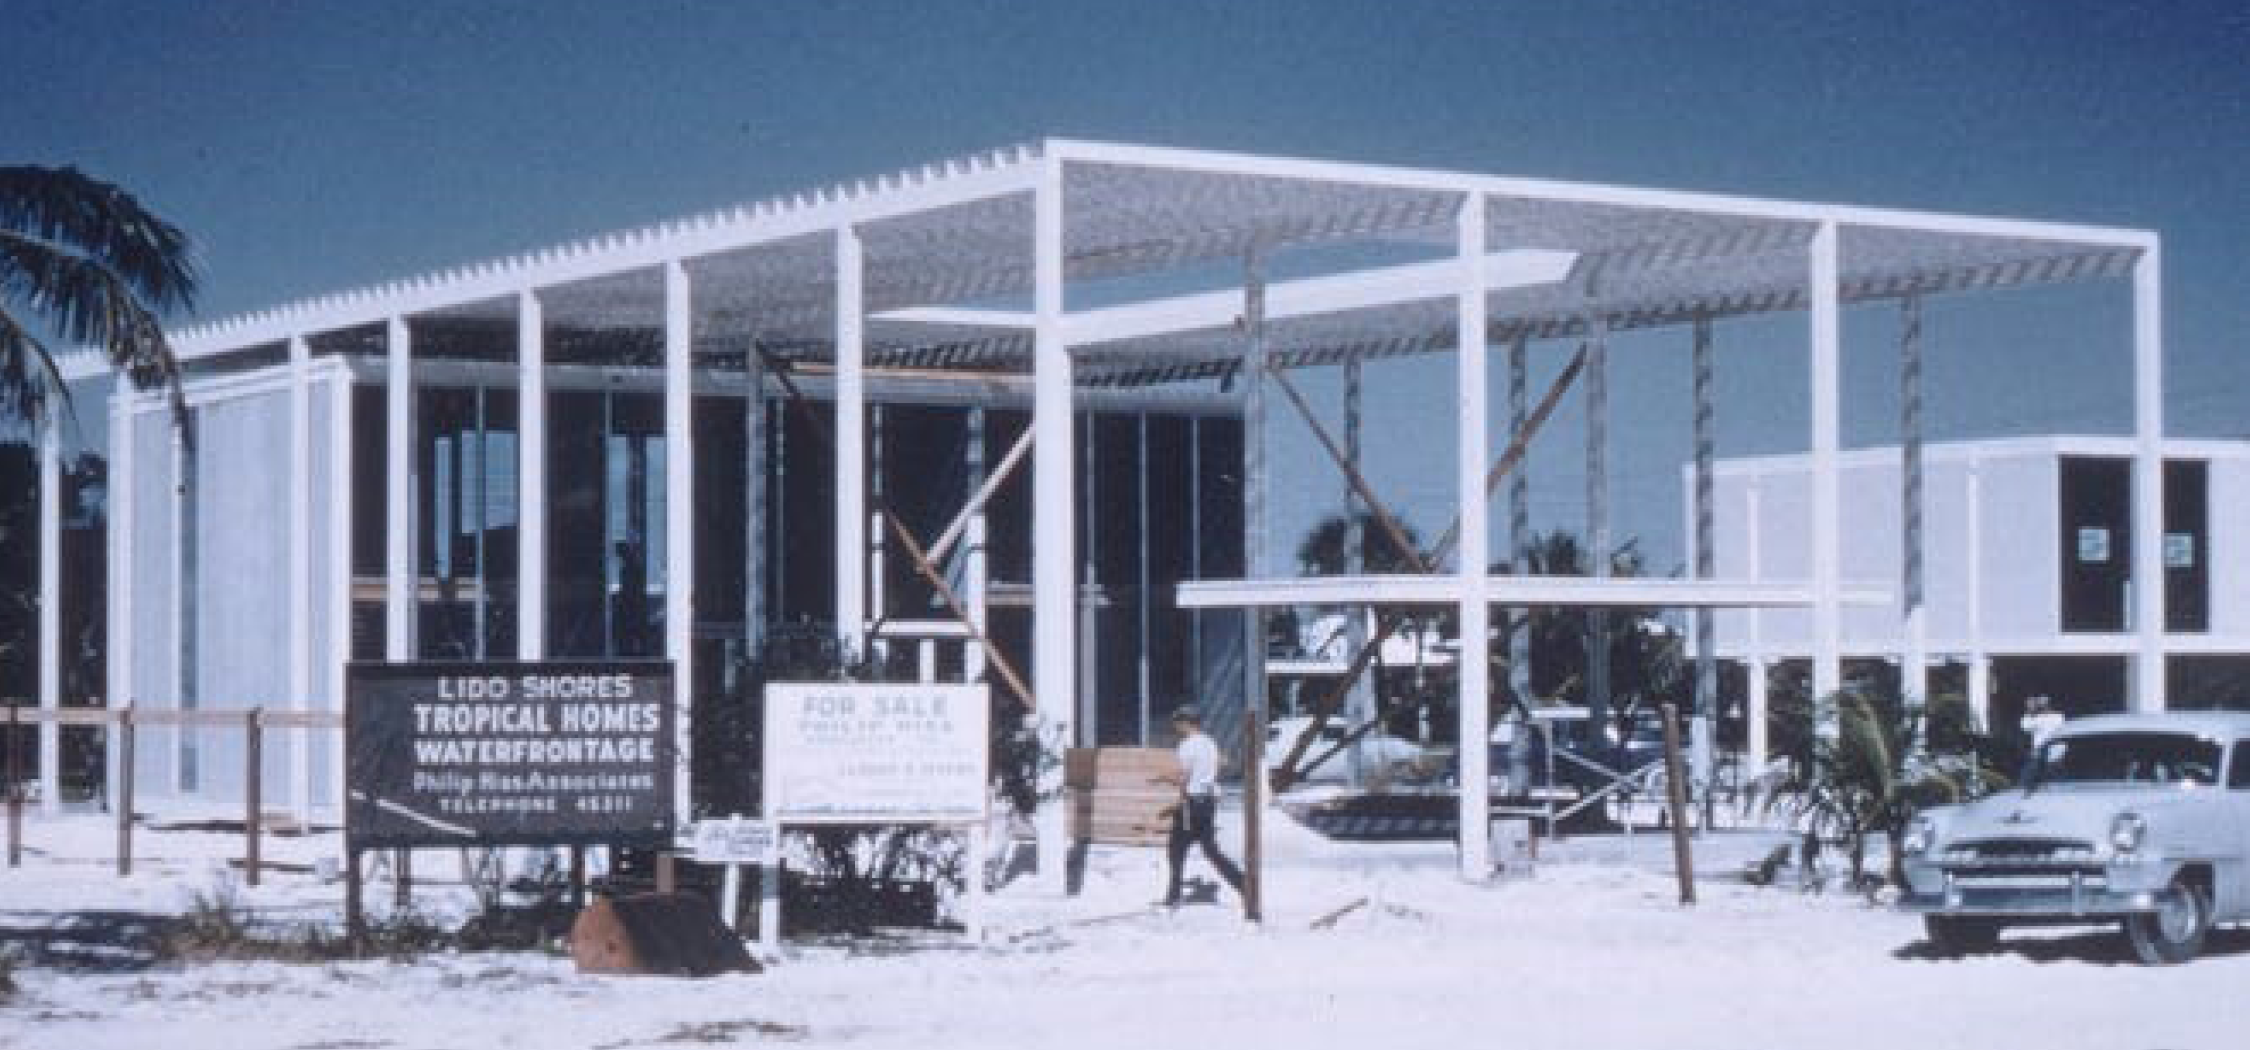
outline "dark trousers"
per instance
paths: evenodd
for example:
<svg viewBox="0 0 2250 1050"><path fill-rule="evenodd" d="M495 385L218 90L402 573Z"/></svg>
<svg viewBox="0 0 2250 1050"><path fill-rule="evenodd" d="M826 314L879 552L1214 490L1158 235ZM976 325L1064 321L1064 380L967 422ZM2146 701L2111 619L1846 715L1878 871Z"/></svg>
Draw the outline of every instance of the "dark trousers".
<svg viewBox="0 0 2250 1050"><path fill-rule="evenodd" d="M1239 893L1242 886L1241 871L1221 850L1215 839L1215 813L1217 801L1216 796L1189 796L1175 809L1167 846L1169 873L1165 900L1167 904L1177 904L1180 897L1183 868L1191 843L1199 843L1207 860L1228 884Z"/></svg>

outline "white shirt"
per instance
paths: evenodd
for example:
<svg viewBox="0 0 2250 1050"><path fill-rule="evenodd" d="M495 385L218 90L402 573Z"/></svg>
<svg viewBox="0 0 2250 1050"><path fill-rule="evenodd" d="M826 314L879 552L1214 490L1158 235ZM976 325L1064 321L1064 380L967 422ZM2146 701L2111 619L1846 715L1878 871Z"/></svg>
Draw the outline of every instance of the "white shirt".
<svg viewBox="0 0 2250 1050"><path fill-rule="evenodd" d="M1175 750L1184 773L1183 792L1191 796L1216 796L1219 755L1215 744L1210 736L1199 731L1182 739Z"/></svg>

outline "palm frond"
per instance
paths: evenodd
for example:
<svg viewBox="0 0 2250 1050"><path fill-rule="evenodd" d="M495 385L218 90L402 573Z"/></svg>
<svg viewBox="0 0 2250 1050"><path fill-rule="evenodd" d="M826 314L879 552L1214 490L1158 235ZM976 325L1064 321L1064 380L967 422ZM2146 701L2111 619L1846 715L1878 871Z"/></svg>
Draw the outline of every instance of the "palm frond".
<svg viewBox="0 0 2250 1050"><path fill-rule="evenodd" d="M185 233L145 208L136 198L119 187L73 169L20 165L0 167L0 229L18 232L43 241L73 245L111 271L140 298L159 311L190 306L198 286Z"/></svg>
<svg viewBox="0 0 2250 1050"><path fill-rule="evenodd" d="M45 318L57 336L100 347L114 368L139 389L161 387L168 390L175 419L185 431L187 415L174 353L155 314L135 296L129 282L94 256L74 253L64 246L0 228L0 305L19 303ZM11 319L10 326L20 337L0 345L0 396L23 415L36 414L47 390L64 391L63 382L50 349L30 335L25 325ZM34 383L33 358L44 372Z"/></svg>
<svg viewBox="0 0 2250 1050"><path fill-rule="evenodd" d="M51 350L5 309L5 304L0 302L0 411L19 419L35 419L41 415L46 391L63 389L63 380Z"/></svg>

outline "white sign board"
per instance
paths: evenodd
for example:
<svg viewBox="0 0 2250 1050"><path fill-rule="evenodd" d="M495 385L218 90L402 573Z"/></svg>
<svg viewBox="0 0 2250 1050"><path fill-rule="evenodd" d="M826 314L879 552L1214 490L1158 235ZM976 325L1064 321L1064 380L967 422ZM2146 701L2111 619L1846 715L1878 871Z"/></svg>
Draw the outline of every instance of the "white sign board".
<svg viewBox="0 0 2250 1050"><path fill-rule="evenodd" d="M735 818L723 820L703 820L695 823L690 841L694 858L700 863L750 864L772 864L778 852L779 835L777 826L769 821Z"/></svg>
<svg viewBox="0 0 2250 1050"><path fill-rule="evenodd" d="M764 816L777 824L822 823L970 823L985 819L988 795L989 703L987 687L970 685L815 683L777 683L767 686L764 747Z"/></svg>

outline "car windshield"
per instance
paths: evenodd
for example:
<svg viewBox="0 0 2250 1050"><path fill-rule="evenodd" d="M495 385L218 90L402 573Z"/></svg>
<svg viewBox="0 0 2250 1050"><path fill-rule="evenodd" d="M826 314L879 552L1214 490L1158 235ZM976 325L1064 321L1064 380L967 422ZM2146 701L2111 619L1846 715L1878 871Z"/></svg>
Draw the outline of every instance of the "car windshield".
<svg viewBox="0 0 2250 1050"><path fill-rule="evenodd" d="M2220 763L2221 744L2188 734L2156 732L2113 732L2075 735L2051 739L2038 746L2024 782L2027 788L2072 783L2215 784Z"/></svg>

